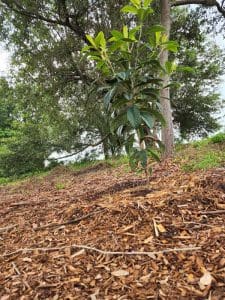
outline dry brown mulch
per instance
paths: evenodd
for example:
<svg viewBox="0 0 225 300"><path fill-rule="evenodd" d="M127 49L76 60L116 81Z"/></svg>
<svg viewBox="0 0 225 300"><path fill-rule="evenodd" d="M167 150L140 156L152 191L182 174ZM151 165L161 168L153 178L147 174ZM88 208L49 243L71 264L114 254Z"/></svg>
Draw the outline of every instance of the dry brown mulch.
<svg viewBox="0 0 225 300"><path fill-rule="evenodd" d="M148 185L143 177L124 172L122 168L114 169L108 167L102 167L79 173L75 173L62 168L57 170L44 179L33 179L20 185L0 187L0 300L53 299L129 300L154 299L225 299L225 168L187 174L183 173L177 166L170 162L156 166ZM126 253L117 255L96 252L96 248L103 251ZM127 255L133 252L152 252L136 255ZM88 246L94 249L83 249L80 245Z"/></svg>

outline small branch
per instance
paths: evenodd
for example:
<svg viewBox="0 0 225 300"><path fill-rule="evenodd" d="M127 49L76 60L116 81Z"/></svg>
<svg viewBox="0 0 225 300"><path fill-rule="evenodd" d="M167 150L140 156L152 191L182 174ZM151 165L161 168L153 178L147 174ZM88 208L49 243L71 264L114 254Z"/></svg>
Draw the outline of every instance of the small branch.
<svg viewBox="0 0 225 300"><path fill-rule="evenodd" d="M10 225L6 227L0 228L0 233L6 231L7 231L18 226L18 224L14 224L16 225Z"/></svg>
<svg viewBox="0 0 225 300"><path fill-rule="evenodd" d="M225 214L225 210L217 210L213 211L200 211L200 214L205 214L206 216L206 214L210 215L221 214Z"/></svg>
<svg viewBox="0 0 225 300"><path fill-rule="evenodd" d="M29 252L38 251L42 251L46 252L63 250L68 248L71 249L76 248L81 249L88 250L99 253L103 255L118 255L135 256L139 255L143 256L144 255L149 256L168 253L175 252L181 252L194 251L201 250L201 247L194 247L174 248L157 251L150 252L134 251L130 252L124 251L126 252L120 251L107 251L84 245L78 245L74 244L70 246L57 247L51 248L22 248L10 253L0 255L0 258L8 257L16 254Z"/></svg>
<svg viewBox="0 0 225 300"><path fill-rule="evenodd" d="M171 6L179 6L193 4L200 5L211 6L215 6L217 1L213 0L214 1L204 0L174 0L176 1L172 1Z"/></svg>
<svg viewBox="0 0 225 300"><path fill-rule="evenodd" d="M201 5L208 7L216 7L219 12L225 17L225 12L224 1L222 1L221 5L218 1L214 0L176 0L171 3L171 7L175 6L179 6L192 4Z"/></svg>
<svg viewBox="0 0 225 300"><path fill-rule="evenodd" d="M157 237L159 237L159 232L158 231L156 222L154 218L153 219L153 223L155 235Z"/></svg>
<svg viewBox="0 0 225 300"><path fill-rule="evenodd" d="M56 227L72 224L74 224L90 217L91 216L98 214L106 210L99 210L94 212L93 212L83 216L66 222L60 223L50 223L46 225L39 227L33 230L35 230L36 231L47 228L52 227Z"/></svg>
<svg viewBox="0 0 225 300"><path fill-rule="evenodd" d="M14 271L18 274L16 275L21 275L20 271L19 270L14 262L12 262L12 264Z"/></svg>
<svg viewBox="0 0 225 300"><path fill-rule="evenodd" d="M95 147L101 144L109 135L110 134L108 134L99 141L97 143L85 145L82 149L78 151L64 156L57 158L57 160L64 159L78 154L85 150L89 147ZM47 159L50 160L56 160L54 159Z"/></svg>
<svg viewBox="0 0 225 300"><path fill-rule="evenodd" d="M19 202L10 204L9 206L12 207L16 207L14 206L18 207L17 206L29 205L33 205L35 204L31 202L27 202L23 201L25 202Z"/></svg>

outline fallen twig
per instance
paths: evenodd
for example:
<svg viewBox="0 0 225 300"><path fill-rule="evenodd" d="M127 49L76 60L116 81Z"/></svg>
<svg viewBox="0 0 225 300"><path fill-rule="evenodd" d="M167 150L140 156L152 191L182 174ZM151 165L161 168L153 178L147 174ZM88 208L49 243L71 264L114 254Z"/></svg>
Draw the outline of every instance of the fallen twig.
<svg viewBox="0 0 225 300"><path fill-rule="evenodd" d="M192 251L201 250L201 247L191 247L177 248L173 248L156 251L149 252L147 251L134 251L130 252L126 251L125 252L121 251L108 251L102 250L97 248L84 245L80 245L75 244L66 246L49 248L22 248L12 252L1 255L0 257L8 257L12 255L18 254L22 252L23 253L37 251L42 251L47 252L63 250L68 248L73 249L71 248L76 248L88 250L95 252L97 252L104 255L145 255L149 256L173 252Z"/></svg>
<svg viewBox="0 0 225 300"><path fill-rule="evenodd" d="M75 219L70 220L65 222L59 223L51 223L38 227L33 230L37 231L43 229L52 227L56 227L72 224L79 222L90 217L91 216L95 215L104 211L105 211L105 209L103 210L98 210L85 215Z"/></svg>
<svg viewBox="0 0 225 300"><path fill-rule="evenodd" d="M14 271L18 274L16 275L21 275L21 274L16 265L13 261L12 264Z"/></svg>
<svg viewBox="0 0 225 300"><path fill-rule="evenodd" d="M212 214L210 215L219 214L225 214L225 210L217 210L213 211L200 211L200 214L210 214L208 215Z"/></svg>
<svg viewBox="0 0 225 300"><path fill-rule="evenodd" d="M158 231L156 222L154 218L153 219L153 225L156 238L157 237L159 237L159 232Z"/></svg>
<svg viewBox="0 0 225 300"><path fill-rule="evenodd" d="M23 201L25 202L20 202L12 203L8 206L12 208L14 207L27 206L33 205L31 206L36 205L43 203L45 202L43 201L34 201L36 202L32 201L34 202L30 201L29 202L27 201Z"/></svg>
<svg viewBox="0 0 225 300"><path fill-rule="evenodd" d="M7 231L18 226L18 224L13 224L15 225L10 225L6 227L0 228L0 233L6 231Z"/></svg>

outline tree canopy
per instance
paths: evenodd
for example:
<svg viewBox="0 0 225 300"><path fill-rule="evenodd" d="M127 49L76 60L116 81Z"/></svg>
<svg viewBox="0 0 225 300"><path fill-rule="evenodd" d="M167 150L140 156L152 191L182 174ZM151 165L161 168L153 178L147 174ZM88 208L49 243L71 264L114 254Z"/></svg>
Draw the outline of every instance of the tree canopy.
<svg viewBox="0 0 225 300"><path fill-rule="evenodd" d="M122 23L133 24L134 16L128 14L122 17L119 10L128 2L123 0L109 1L32 1L32 6L30 1L4 1L0 0L0 36L12 53L12 69L13 107L16 103L16 112L7 117L7 122L12 124L12 116L24 124L39 122L39 128L43 127L48 136L48 152L65 150L71 152L78 152L90 145L102 144L105 156L114 155L121 153L122 145L122 139L110 132L109 117L105 111L101 97L97 91L103 82L103 77L95 71L87 61L82 58L81 50L87 41L86 33L93 35L102 30L107 39L112 29L121 30ZM218 11L218 7L213 5L214 13L209 13L208 6L201 6L192 10L174 8L172 15L172 29L171 38L179 42L178 62L183 65L193 67L194 72L179 71L172 79L180 83L180 89L172 89L171 98L175 123L179 125L182 136L203 135L218 128L217 122L212 114L220 107L220 96L215 92L222 70L223 55L220 49L211 45L206 34L213 29L220 32L223 15ZM147 24L159 23L159 10L157 1L153 2L155 13L148 18ZM205 58L211 63L205 64L201 63ZM179 1L174 1L171 5L175 6ZM223 9L223 2L219 7Z"/></svg>

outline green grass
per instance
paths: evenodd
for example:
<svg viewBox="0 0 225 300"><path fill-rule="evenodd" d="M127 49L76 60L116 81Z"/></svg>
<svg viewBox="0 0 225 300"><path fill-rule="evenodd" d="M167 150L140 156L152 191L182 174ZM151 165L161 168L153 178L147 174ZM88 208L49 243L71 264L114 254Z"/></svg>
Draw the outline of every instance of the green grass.
<svg viewBox="0 0 225 300"><path fill-rule="evenodd" d="M219 133L210 138L210 141L215 144L215 143L220 144L225 143L225 133L221 133L223 132Z"/></svg>
<svg viewBox="0 0 225 300"><path fill-rule="evenodd" d="M21 175L20 176L4 177L0 177L0 185L17 184L18 182L18 184L28 180L28 179L32 178L36 178L41 179L47 176L50 172L49 170L44 170L42 171L38 171Z"/></svg>
<svg viewBox="0 0 225 300"><path fill-rule="evenodd" d="M209 151L208 153L196 156L197 157L188 161L190 162L185 163L182 165L182 169L187 172L189 172L199 170L206 170L214 167L218 167L225 163L225 153Z"/></svg>
<svg viewBox="0 0 225 300"><path fill-rule="evenodd" d="M180 162L182 169L186 172L190 172L198 170L205 170L216 167L225 166L225 133L219 133L214 136L197 141L190 144L183 145L178 151L177 156L177 162Z"/></svg>
<svg viewBox="0 0 225 300"><path fill-rule="evenodd" d="M55 187L57 190L61 190L66 188L66 184L61 182L57 182L59 183L56 183Z"/></svg>
<svg viewBox="0 0 225 300"><path fill-rule="evenodd" d="M111 167L115 167L114 168L118 167L122 165L125 165L129 163L129 160L127 156L119 156L121 157L112 158L105 160L98 160L84 161L72 163L68 165L69 168L74 171L79 171L88 168L97 166L101 164L105 164Z"/></svg>
<svg viewBox="0 0 225 300"><path fill-rule="evenodd" d="M214 167L225 166L225 133L219 133L211 137L203 139L189 144L178 144L176 147L176 154L174 160L177 164L178 163L185 172L190 172L198 170L206 170ZM109 160L87 160L79 162L72 163L67 166L69 170L76 171L80 171L89 168L104 164L105 165L110 167L115 168L122 166L122 172L130 172L129 160L127 156L120 156L120 157L108 159ZM20 177L12 177L8 178L0 177L0 185L13 184L20 183L27 180L31 178L38 178L40 179L46 177L54 168L51 170L47 169L42 171L35 172L19 176ZM66 184L60 181L54 185L56 189L60 190L66 188ZM1 150L4 151L3 147Z"/></svg>

